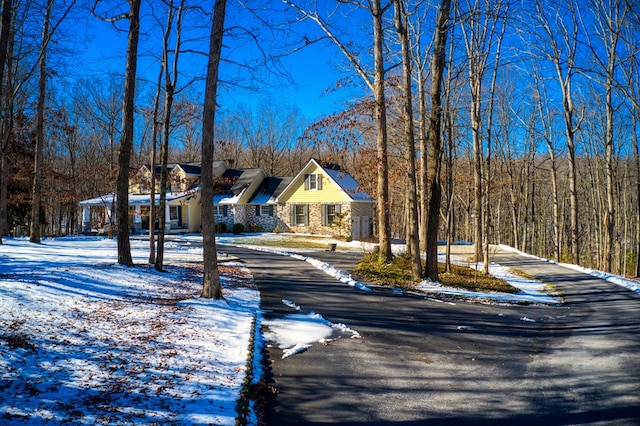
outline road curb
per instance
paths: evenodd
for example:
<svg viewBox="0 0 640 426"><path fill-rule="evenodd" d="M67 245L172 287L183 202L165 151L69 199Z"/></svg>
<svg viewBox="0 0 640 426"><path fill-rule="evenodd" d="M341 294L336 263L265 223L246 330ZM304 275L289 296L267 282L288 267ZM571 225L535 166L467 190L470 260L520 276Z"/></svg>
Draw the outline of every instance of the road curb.
<svg viewBox="0 0 640 426"><path fill-rule="evenodd" d="M250 397L251 386L253 381L254 371L253 367L254 363L255 349L257 314L254 314L251 326L251 336L249 342L245 377L237 404L236 410L238 414L235 423L236 426L242 426L247 425L251 400Z"/></svg>

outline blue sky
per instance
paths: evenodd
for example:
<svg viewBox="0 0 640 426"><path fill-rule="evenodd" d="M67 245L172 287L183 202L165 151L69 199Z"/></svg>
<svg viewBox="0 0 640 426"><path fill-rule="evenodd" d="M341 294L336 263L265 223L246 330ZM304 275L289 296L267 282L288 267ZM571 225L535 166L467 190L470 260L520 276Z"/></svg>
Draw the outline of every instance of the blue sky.
<svg viewBox="0 0 640 426"><path fill-rule="evenodd" d="M327 93L344 74L337 65L344 62L338 50L330 44L313 44L290 55L278 59L289 76L273 73L260 63L259 48L274 53L280 47L283 34L259 29L260 48L253 41L248 39L239 31L225 40L226 56L234 61L252 64L255 80L249 83L246 71L235 65L223 64L221 79L227 82L234 80L240 85L223 84L218 98L223 111L270 102L299 109L304 117L311 121L344 109L345 101L355 94L347 89ZM124 73L124 57L126 50L126 31L117 31L112 24L103 22L92 16L86 16L83 21L74 23L78 36L86 41L80 44L78 61L74 60L73 73L82 78L99 78L109 72ZM160 54L162 29L151 17L149 3L143 2L142 14L144 19L139 49L138 78L156 82L158 73L158 62L150 56ZM204 76L205 59L203 55L191 54L181 56L180 67L185 74L184 82L196 76ZM246 23L246 14L241 20L233 14L238 12L236 2L229 2L227 25L237 27L240 20ZM189 43L187 48L205 51L209 41L203 39L195 43ZM208 34L209 29L206 23L193 34L203 35L203 31ZM158 18L164 25L165 15L162 11ZM126 30L126 24L117 24L121 29ZM253 84L254 89L242 88Z"/></svg>

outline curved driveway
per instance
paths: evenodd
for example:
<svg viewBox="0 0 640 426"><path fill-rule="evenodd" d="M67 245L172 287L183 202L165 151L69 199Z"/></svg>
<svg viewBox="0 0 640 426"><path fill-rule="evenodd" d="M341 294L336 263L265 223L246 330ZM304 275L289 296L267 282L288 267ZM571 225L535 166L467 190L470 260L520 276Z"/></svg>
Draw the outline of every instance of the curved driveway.
<svg viewBox="0 0 640 426"><path fill-rule="evenodd" d="M284 359L281 350L275 346L268 348L272 385L280 392L263 419L268 424L404 424L408 425L437 424L640 424L640 296L626 289L559 266L512 254L495 253L494 262L514 266L555 285L567 298L563 306L493 306L466 302L446 303L378 288L370 294L342 284L305 262L273 254L224 245L221 250L241 257L251 270L261 293L265 319L278 318L295 311L281 303L283 299L291 300L305 312L315 311L334 323L343 323L362 334L362 339L341 338L327 346L316 344L306 352ZM357 261L358 253L318 252L310 255L346 270Z"/></svg>

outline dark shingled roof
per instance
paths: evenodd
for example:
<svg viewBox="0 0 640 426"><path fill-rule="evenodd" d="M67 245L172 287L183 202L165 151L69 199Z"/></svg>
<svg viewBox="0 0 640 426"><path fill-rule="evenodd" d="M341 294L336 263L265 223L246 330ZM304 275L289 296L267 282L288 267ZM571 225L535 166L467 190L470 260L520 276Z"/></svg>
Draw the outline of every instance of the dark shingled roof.
<svg viewBox="0 0 640 426"><path fill-rule="evenodd" d="M290 183L294 177L266 177L263 181L258 189L248 203L251 204L266 204L275 202L276 199Z"/></svg>

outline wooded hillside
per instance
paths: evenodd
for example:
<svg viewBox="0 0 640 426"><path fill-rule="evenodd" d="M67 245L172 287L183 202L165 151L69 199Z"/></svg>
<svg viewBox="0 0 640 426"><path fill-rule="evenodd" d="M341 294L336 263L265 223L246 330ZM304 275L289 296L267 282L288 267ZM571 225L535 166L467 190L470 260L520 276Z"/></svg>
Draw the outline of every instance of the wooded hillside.
<svg viewBox="0 0 640 426"><path fill-rule="evenodd" d="M638 277L640 237L640 3L623 0L456 0L388 0L337 2L286 0L270 3L229 1L222 56L214 148L214 159L231 161L238 168L263 168L269 176L294 176L311 157L342 165L376 198L382 215L375 225L378 231L389 223L388 237L411 241L424 252L429 235L440 240L477 242L477 259L489 260L488 244L508 244L528 253ZM128 8L113 0L2 0L2 21L0 29L0 231L1 236L27 234L38 210L42 235L64 235L79 232L78 201L115 191L122 129L126 48L123 44L120 72L83 69L80 65L96 28L127 34L128 22L115 19ZM134 116L134 136L130 167L160 162L163 145L169 162L200 162L205 65L213 1L147 1L142 1ZM295 83L282 63L293 54L320 46L328 53L336 71L329 93L344 93L342 111L309 117L301 108L315 99L292 97L290 103L270 102L269 91L293 91ZM429 208L434 208L438 234L428 233ZM261 99L240 106L230 100L242 96Z"/></svg>

